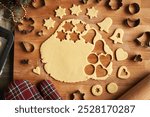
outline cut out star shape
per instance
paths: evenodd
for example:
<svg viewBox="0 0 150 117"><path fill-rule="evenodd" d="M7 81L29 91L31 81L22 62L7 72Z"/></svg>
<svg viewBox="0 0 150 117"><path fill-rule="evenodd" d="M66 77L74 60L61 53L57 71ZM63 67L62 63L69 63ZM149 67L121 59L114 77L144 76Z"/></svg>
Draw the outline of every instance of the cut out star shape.
<svg viewBox="0 0 150 117"><path fill-rule="evenodd" d="M99 10L97 10L93 7L89 9L87 9L87 13L86 16L87 14L90 18L91 19L95 17L97 17L98 11Z"/></svg>
<svg viewBox="0 0 150 117"><path fill-rule="evenodd" d="M54 28L55 22L52 18L48 18L50 19L44 19L44 25L47 29Z"/></svg>
<svg viewBox="0 0 150 117"><path fill-rule="evenodd" d="M56 11L55 9L56 15L56 17L58 17L62 19L64 15L65 17L66 13L66 9L61 7L59 7Z"/></svg>
<svg viewBox="0 0 150 117"><path fill-rule="evenodd" d="M73 15L74 15L78 16L82 11L79 4L78 6L74 5L73 5L71 9L70 7L71 13Z"/></svg>

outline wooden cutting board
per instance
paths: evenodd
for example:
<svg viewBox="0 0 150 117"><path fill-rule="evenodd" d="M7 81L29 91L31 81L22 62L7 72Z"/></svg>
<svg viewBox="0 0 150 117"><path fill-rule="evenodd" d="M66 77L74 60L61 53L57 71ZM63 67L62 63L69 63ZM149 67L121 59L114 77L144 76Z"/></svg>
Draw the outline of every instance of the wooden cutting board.
<svg viewBox="0 0 150 117"><path fill-rule="evenodd" d="M44 79L50 79L64 100L65 99L72 99L72 94L78 90L85 94L84 99L89 100L93 99L100 100L111 99L115 99L125 92L127 90L133 86L138 81L146 76L150 71L149 67L150 65L150 49L141 47L137 45L134 41L140 34L146 31L150 30L150 0L123 0L123 6L118 10L113 10L109 9L106 5L106 1L103 0L99 3L95 3L94 0L89 0L88 4L83 5L77 0L45 0L46 4L44 7L36 9L32 7L26 8L27 12L27 17L33 18L34 22L34 29L31 33L27 34L21 34L16 28L15 35L14 60L14 79L23 79L28 80L35 84L39 82ZM40 45L52 35L61 22L66 19L73 18L77 19L81 19L87 23L93 25L97 23L102 21L105 17L111 17L113 21L113 24L108 34L104 32L100 32L103 37L107 43L113 51L115 57L115 50L120 47L127 51L129 55L129 57L127 60L119 62L114 58L113 63L113 73L107 80L103 81L97 81L91 79L87 81L76 83L63 83L55 80L48 75L46 73L43 68L43 64L41 62L39 50L40 49ZM83 11L80 17L70 15L70 11L67 9L67 15L62 20L58 18L54 18L55 14L54 10L55 10L60 6L64 7L68 9L74 4L80 4ZM115 44L108 38L112 35L116 28L122 28L125 32L124 39L123 37L124 44ZM131 74L130 78L126 80L122 80L117 78L117 72L118 68L123 65L127 67ZM138 27L132 28L127 27L123 22L127 18L140 18L141 23ZM99 11L98 17L91 20L85 15L86 11L86 8L90 8L94 5ZM129 14L126 9L129 4L134 2L138 3L140 6L140 13L133 15ZM51 17L56 20L56 24L55 28L48 30L43 26L43 19L47 19L47 18ZM20 45L20 41L25 41L34 44L35 50L31 53L26 53ZM97 97L91 94L91 87L95 84L101 84L104 91L102 95ZM118 84L119 88L118 92L114 94L107 93L106 89L107 83L114 82ZM143 61L139 63L133 62L132 57L136 54L141 54L143 58ZM31 71L37 66L41 66L41 75L36 75ZM29 59L29 64L27 65L20 64L21 59ZM39 37L35 34L40 30L44 30L44 36ZM94 27L97 28L99 27ZM90 34L89 37L90 39Z"/></svg>

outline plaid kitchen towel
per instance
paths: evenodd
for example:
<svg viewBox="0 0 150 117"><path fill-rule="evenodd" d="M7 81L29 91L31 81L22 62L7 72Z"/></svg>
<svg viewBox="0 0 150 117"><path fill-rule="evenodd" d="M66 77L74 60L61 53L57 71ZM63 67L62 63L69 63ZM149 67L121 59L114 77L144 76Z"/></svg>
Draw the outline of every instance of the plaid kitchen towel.
<svg viewBox="0 0 150 117"><path fill-rule="evenodd" d="M6 90L5 89L4 95L4 99L7 100L43 100L43 98L40 94L36 87L29 82L30 81L24 80L16 80L11 83L10 84Z"/></svg>
<svg viewBox="0 0 150 117"><path fill-rule="evenodd" d="M38 88L41 94L45 100L61 100L62 99L60 95L58 93L51 81L47 80L45 80L41 81L38 85Z"/></svg>

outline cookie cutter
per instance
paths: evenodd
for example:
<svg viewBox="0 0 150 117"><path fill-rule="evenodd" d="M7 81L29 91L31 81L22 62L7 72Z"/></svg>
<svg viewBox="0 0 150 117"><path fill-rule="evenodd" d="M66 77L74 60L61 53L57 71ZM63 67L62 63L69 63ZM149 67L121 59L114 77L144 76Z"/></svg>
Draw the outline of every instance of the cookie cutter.
<svg viewBox="0 0 150 117"><path fill-rule="evenodd" d="M116 10L121 9L119 8L123 6L122 0L109 0L108 3L108 7L112 10Z"/></svg>
<svg viewBox="0 0 150 117"><path fill-rule="evenodd" d="M148 48L146 47L150 47L150 31L148 31L143 33L139 36L139 37L134 40L140 45L140 46Z"/></svg>
<svg viewBox="0 0 150 117"><path fill-rule="evenodd" d="M4 49L3 47L1 54L0 52L0 76L2 73L7 60L7 58L9 54L13 44L14 38L13 33L12 32L1 27L0 28L0 36L4 38L5 40L6 38L6 44L4 45Z"/></svg>
<svg viewBox="0 0 150 117"><path fill-rule="evenodd" d="M45 0L32 0L32 6L35 8L40 8L44 6L45 6Z"/></svg>
<svg viewBox="0 0 150 117"><path fill-rule="evenodd" d="M80 0L81 3L86 4L87 4L88 0ZM102 0L95 0L96 3L98 3Z"/></svg>
<svg viewBox="0 0 150 117"><path fill-rule="evenodd" d="M17 27L19 32L23 33L21 34L26 34L31 33L34 29L34 25L33 27L34 22L35 21L31 18L24 17L21 22L18 23ZM23 22L25 21L26 22L30 22L30 24L27 24L28 29L21 28L22 25L24 28L23 24L24 26Z"/></svg>
<svg viewBox="0 0 150 117"><path fill-rule="evenodd" d="M137 55L135 55L133 59L134 62L142 62L143 60L141 55L139 54Z"/></svg>
<svg viewBox="0 0 150 117"><path fill-rule="evenodd" d="M127 18L125 21L126 25L131 28L136 27L139 25L140 25L141 20L139 19L133 19Z"/></svg>
<svg viewBox="0 0 150 117"><path fill-rule="evenodd" d="M128 8L128 12L133 15L139 12L140 11L140 7L138 3L132 3L130 4L129 4Z"/></svg>
<svg viewBox="0 0 150 117"><path fill-rule="evenodd" d="M20 43L20 44L23 48L25 52L29 53L33 52L35 48L33 44L28 42L23 41L21 42Z"/></svg>
<svg viewBox="0 0 150 117"><path fill-rule="evenodd" d="M84 100L84 98L85 94L81 92L79 91L81 90L79 90L75 91L75 92L71 94L71 99L74 100Z"/></svg>
<svg viewBox="0 0 150 117"><path fill-rule="evenodd" d="M88 0L80 0L81 3L86 4L87 4Z"/></svg>

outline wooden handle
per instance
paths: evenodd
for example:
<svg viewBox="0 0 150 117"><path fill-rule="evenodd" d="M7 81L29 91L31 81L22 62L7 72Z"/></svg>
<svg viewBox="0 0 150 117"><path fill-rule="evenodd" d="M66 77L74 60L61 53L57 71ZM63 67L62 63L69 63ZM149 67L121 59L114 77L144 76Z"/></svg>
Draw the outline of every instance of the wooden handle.
<svg viewBox="0 0 150 117"><path fill-rule="evenodd" d="M148 76L141 81L128 91L119 98L119 100L150 100L150 75Z"/></svg>

